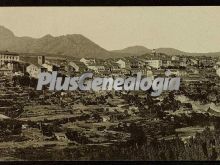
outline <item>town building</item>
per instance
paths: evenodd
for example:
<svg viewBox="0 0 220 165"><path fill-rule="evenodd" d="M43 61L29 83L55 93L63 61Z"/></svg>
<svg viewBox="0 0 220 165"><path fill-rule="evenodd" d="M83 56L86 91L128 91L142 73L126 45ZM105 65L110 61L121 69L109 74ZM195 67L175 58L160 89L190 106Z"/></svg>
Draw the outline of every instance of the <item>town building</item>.
<svg viewBox="0 0 220 165"><path fill-rule="evenodd" d="M153 59L151 60L147 60L145 61L147 65L152 67L158 69L162 66L162 60L159 60Z"/></svg>
<svg viewBox="0 0 220 165"><path fill-rule="evenodd" d="M41 68L38 64L38 66L33 64L29 64L31 65L27 66L26 70L27 74L28 72L30 76L36 78L38 78L38 76L41 70Z"/></svg>
<svg viewBox="0 0 220 165"><path fill-rule="evenodd" d="M3 76L3 75L6 76L11 76L13 72L12 73L12 68L11 68L6 65L7 66L2 66L0 69L0 75Z"/></svg>
<svg viewBox="0 0 220 165"><path fill-rule="evenodd" d="M212 58L208 57L203 57L199 59L199 66L202 67L213 67L214 65L214 60Z"/></svg>
<svg viewBox="0 0 220 165"><path fill-rule="evenodd" d="M194 59L191 59L188 61L189 65L196 66L199 64L198 60Z"/></svg>
<svg viewBox="0 0 220 165"><path fill-rule="evenodd" d="M119 59L116 63L120 66L119 67L123 69L124 68L126 68L126 64L125 61L124 61L120 59L120 61Z"/></svg>
<svg viewBox="0 0 220 165"><path fill-rule="evenodd" d="M104 71L105 71L105 67L103 66L97 66L93 65L95 66L87 66L88 68L89 69L94 71L98 73Z"/></svg>
<svg viewBox="0 0 220 165"><path fill-rule="evenodd" d="M20 60L19 55L19 54L11 52L5 51L0 51L0 65L4 65L6 63L4 62L8 62L19 61Z"/></svg>
<svg viewBox="0 0 220 165"><path fill-rule="evenodd" d="M80 61L81 62L85 64L86 65L92 65L96 63L96 60L94 59L89 59L81 58Z"/></svg>
<svg viewBox="0 0 220 165"><path fill-rule="evenodd" d="M46 62L45 57L46 56L38 56L38 64L41 65L45 63Z"/></svg>
<svg viewBox="0 0 220 165"><path fill-rule="evenodd" d="M172 66L172 61L170 60L162 60L162 65L163 67L167 67Z"/></svg>
<svg viewBox="0 0 220 165"><path fill-rule="evenodd" d="M181 57L180 60L180 66L182 67L186 67L187 65L187 58L185 57Z"/></svg>
<svg viewBox="0 0 220 165"><path fill-rule="evenodd" d="M130 60L130 64L131 68L141 68L145 66L145 62L141 61L137 59L130 59L129 62Z"/></svg>
<svg viewBox="0 0 220 165"><path fill-rule="evenodd" d="M54 67L55 66L49 63L44 63L41 65L42 67L47 69L47 71L51 72L55 70ZM40 65L40 64L39 63L39 65Z"/></svg>
<svg viewBox="0 0 220 165"><path fill-rule="evenodd" d="M219 67L216 71L216 73L220 78L220 69Z"/></svg>
<svg viewBox="0 0 220 165"><path fill-rule="evenodd" d="M177 56L172 56L171 60L174 61L179 61L179 57Z"/></svg>

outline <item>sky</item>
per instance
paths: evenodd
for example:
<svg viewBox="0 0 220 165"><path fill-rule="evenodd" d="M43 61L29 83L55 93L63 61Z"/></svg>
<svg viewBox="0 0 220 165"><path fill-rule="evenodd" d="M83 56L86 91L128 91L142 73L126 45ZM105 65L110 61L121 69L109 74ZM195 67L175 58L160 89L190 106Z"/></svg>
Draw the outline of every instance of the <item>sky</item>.
<svg viewBox="0 0 220 165"><path fill-rule="evenodd" d="M0 25L1 25L13 31L16 36L28 36L36 38L42 37L47 34L55 36L70 34L81 34L90 39L105 49L110 50L122 49L129 46L141 45L151 49L163 47L170 47L189 52L213 52L220 51L220 7L194 7L189 7L0 7Z"/></svg>

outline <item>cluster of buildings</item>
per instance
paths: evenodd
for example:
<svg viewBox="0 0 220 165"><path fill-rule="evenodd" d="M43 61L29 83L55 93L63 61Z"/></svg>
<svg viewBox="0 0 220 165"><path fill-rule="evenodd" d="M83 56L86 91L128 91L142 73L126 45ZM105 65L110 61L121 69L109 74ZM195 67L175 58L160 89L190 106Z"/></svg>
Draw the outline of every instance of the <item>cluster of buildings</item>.
<svg viewBox="0 0 220 165"><path fill-rule="evenodd" d="M190 77L193 75L199 75L200 69L214 68L216 75L220 75L220 63L218 58L204 57L206 56L198 57L182 56L178 55L174 56L170 56L163 54L159 53L155 53L143 55L138 57L134 57L112 58L103 60L103 59L86 58L76 59L59 58L46 57L42 55L37 56L23 57L22 58L16 53L6 51L4 52L0 52L0 74L4 75L8 75L13 73L18 74L24 74L26 71L31 77L38 78L39 72L46 71L50 72L54 71L58 71L65 75L74 75L83 73L89 71L91 71L99 75L108 76L106 75L111 75L115 76L120 75L133 75L141 71L143 75L150 76L156 76L163 75L166 69L169 69L173 75L184 77Z"/></svg>
<svg viewBox="0 0 220 165"><path fill-rule="evenodd" d="M17 66L15 65L19 62L20 56L19 58L19 54L12 52L4 51L0 51L0 74L3 75L11 75L13 71L13 69Z"/></svg>

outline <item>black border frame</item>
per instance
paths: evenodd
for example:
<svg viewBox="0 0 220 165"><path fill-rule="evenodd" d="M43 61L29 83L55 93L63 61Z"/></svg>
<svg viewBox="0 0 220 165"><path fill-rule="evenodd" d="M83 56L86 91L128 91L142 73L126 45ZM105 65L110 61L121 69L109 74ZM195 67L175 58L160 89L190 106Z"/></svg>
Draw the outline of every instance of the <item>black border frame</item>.
<svg viewBox="0 0 220 165"><path fill-rule="evenodd" d="M6 6L4 7L11 6L213 6L220 5L220 1L218 0L0 0L0 6Z"/></svg>

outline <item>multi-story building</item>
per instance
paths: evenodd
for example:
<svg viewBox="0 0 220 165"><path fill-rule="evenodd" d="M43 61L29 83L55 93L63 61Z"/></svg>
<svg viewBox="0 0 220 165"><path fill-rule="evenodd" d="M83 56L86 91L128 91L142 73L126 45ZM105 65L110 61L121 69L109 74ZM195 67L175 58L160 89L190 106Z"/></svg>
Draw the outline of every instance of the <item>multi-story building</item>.
<svg viewBox="0 0 220 165"><path fill-rule="evenodd" d="M0 65L4 65L6 61L7 62L19 61L19 54L11 52L5 51L1 51L0 54Z"/></svg>

